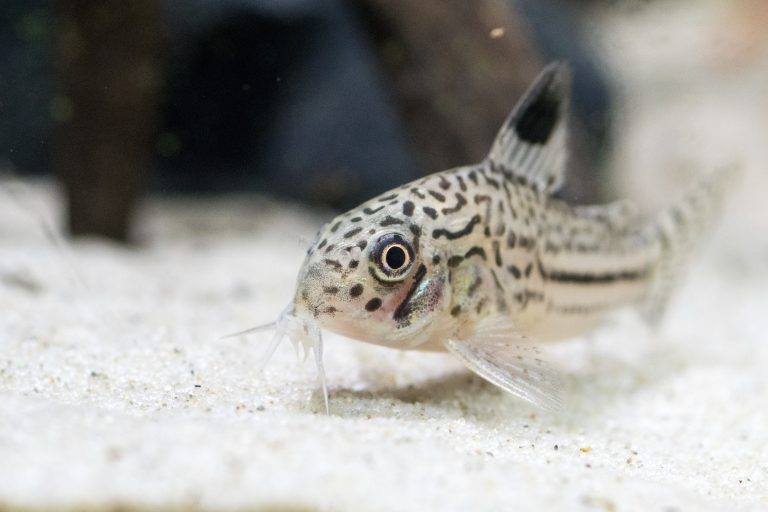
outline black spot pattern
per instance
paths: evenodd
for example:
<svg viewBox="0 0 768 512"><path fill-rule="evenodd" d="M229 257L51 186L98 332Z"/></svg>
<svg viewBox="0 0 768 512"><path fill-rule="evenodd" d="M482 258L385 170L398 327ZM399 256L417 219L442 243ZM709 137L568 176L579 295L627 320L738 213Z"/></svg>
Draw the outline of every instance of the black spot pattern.
<svg viewBox="0 0 768 512"><path fill-rule="evenodd" d="M418 197L420 199L424 199L427 197L419 191L419 189L414 187L414 188L411 189L411 193Z"/></svg>
<svg viewBox="0 0 768 512"><path fill-rule="evenodd" d="M498 240L493 240L492 244L494 252L496 266L502 266L502 260L500 250L500 244Z"/></svg>
<svg viewBox="0 0 768 512"><path fill-rule="evenodd" d="M479 246L474 246L465 253L464 258L466 259L470 258L474 256L478 256L485 261L487 258L485 250Z"/></svg>
<svg viewBox="0 0 768 512"><path fill-rule="evenodd" d="M436 191L431 190L427 190L428 194L432 196L435 199L440 202L445 202L446 198L445 195L442 194Z"/></svg>
<svg viewBox="0 0 768 512"><path fill-rule="evenodd" d="M350 297L354 298L358 297L363 293L364 289L363 285L359 283L358 283L351 287L349 292L350 296Z"/></svg>
<svg viewBox="0 0 768 512"><path fill-rule="evenodd" d="M446 215L458 212L467 204L466 198L462 194L457 192L455 195L457 200L456 205L452 207L446 207L441 210L443 215Z"/></svg>
<svg viewBox="0 0 768 512"><path fill-rule="evenodd" d="M473 296L483 282L481 277L477 276L475 280L472 283L467 290L467 293L469 297Z"/></svg>
<svg viewBox="0 0 768 512"><path fill-rule="evenodd" d="M326 259L325 258L324 263L329 266L336 270L340 270L342 267L341 263L338 261L330 259Z"/></svg>
<svg viewBox="0 0 768 512"><path fill-rule="evenodd" d="M382 302L380 298L376 297L368 301L365 305L365 309L369 312L373 312L377 310L381 307L382 303Z"/></svg>
<svg viewBox="0 0 768 512"><path fill-rule="evenodd" d="M367 207L363 209L363 213L367 215L372 215L383 209L386 206L382 205L374 209Z"/></svg>
<svg viewBox="0 0 768 512"><path fill-rule="evenodd" d="M460 230L453 232L449 231L445 229L435 229L432 234L433 238L437 239L441 237L444 237L449 240L454 240L468 235L472 233L474 229L475 225L481 222L481 217L475 214L465 227Z"/></svg>
<svg viewBox="0 0 768 512"><path fill-rule="evenodd" d="M356 235L361 232L363 228L361 227L357 227L345 233L344 233L343 237L346 239L350 238Z"/></svg>
<svg viewBox="0 0 768 512"><path fill-rule="evenodd" d="M390 216L388 216L380 222L380 226L385 227L393 225L398 225L403 223L403 221L397 218Z"/></svg>

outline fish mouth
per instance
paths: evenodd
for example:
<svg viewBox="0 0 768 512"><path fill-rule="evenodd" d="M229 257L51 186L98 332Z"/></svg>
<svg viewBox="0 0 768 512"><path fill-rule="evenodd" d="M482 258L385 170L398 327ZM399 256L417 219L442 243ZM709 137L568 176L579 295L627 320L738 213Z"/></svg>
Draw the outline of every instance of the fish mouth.
<svg viewBox="0 0 768 512"><path fill-rule="evenodd" d="M269 348L265 354L260 365L262 369L267 365L283 338L287 336L291 342L296 352L302 359L306 359L311 349L317 344L317 340L321 338L319 322L313 318L309 318L297 315L294 307L292 305L287 307L281 312L276 321L263 327L274 329L274 335Z"/></svg>
<svg viewBox="0 0 768 512"><path fill-rule="evenodd" d="M327 415L329 411L329 403L326 379L323 362L323 343L320 322L315 319L297 315L294 306L290 305L281 312L276 321L263 327L268 328L273 328L275 332L268 348L259 365L260 372L264 369L275 352L283 339L287 336L291 342L297 354L305 360L311 351L314 356L319 380L322 388L324 401Z"/></svg>
<svg viewBox="0 0 768 512"><path fill-rule="evenodd" d="M319 380L322 388L326 414L329 414L329 401L323 361L323 343L320 322L313 318L309 318L296 314L294 306L289 304L280 314L277 319L273 322L224 336L224 338L241 336L253 333L274 330L274 334L267 350L258 365L258 371L263 371L283 339L287 336L291 342L297 355L305 360L311 351L314 356Z"/></svg>

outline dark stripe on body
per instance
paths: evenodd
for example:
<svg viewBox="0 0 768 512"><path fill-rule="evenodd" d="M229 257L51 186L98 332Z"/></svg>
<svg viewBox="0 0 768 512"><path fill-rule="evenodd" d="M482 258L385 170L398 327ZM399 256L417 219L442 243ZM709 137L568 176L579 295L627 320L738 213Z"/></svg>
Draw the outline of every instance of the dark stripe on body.
<svg viewBox="0 0 768 512"><path fill-rule="evenodd" d="M487 183L495 189L498 190L500 189L500 185L498 181L488 176L484 173L482 173L482 175Z"/></svg>
<svg viewBox="0 0 768 512"><path fill-rule="evenodd" d="M350 238L361 232L363 228L361 227L357 227L345 233L343 236L346 239Z"/></svg>
<svg viewBox="0 0 768 512"><path fill-rule="evenodd" d="M482 247L478 246L474 246L471 248L465 253L464 258L467 259L473 256L480 256L483 260L487 259L485 251Z"/></svg>
<svg viewBox="0 0 768 512"><path fill-rule="evenodd" d="M374 209L367 207L363 209L363 213L367 215L372 215L383 209L386 206L382 205Z"/></svg>
<svg viewBox="0 0 768 512"><path fill-rule="evenodd" d="M400 321L406 318L412 309L412 305L410 302L412 298L426 274L427 270L425 266L422 263L414 276L412 285L403 301L398 305L393 314L393 319Z"/></svg>
<svg viewBox="0 0 768 512"><path fill-rule="evenodd" d="M609 284L621 281L634 281L641 280L648 277L649 272L646 270L638 271L627 271L612 273L593 274L585 273L577 273L562 271L547 272L546 277L549 281L554 281L563 283L584 284Z"/></svg>
<svg viewBox="0 0 768 512"><path fill-rule="evenodd" d="M602 303L585 305L559 305L550 303L547 307L547 311L565 315L583 315L594 314L606 311L606 310L615 309L616 305L612 303L608 304L600 304Z"/></svg>
<svg viewBox="0 0 768 512"><path fill-rule="evenodd" d="M467 290L467 295L471 297L478 289L482 283L482 279L479 275L476 278Z"/></svg>
<svg viewBox="0 0 768 512"><path fill-rule="evenodd" d="M418 190L420 189L413 187L410 191L419 198L421 199L425 199L427 197Z"/></svg>
<svg viewBox="0 0 768 512"><path fill-rule="evenodd" d="M485 251L482 247L478 246L473 246L463 255L456 255L452 256L448 259L447 263L449 267L453 268L459 265L466 259L470 258L474 256L480 256L484 261L488 259L487 258Z"/></svg>
<svg viewBox="0 0 768 512"><path fill-rule="evenodd" d="M532 263L528 263L525 268L524 273L524 274L526 278L530 278L532 272L533 266L533 264Z"/></svg>
<svg viewBox="0 0 768 512"><path fill-rule="evenodd" d="M505 292L503 287L494 270L491 270L490 272L494 281L496 290L496 294L497 308L502 312L508 310L507 303L505 297Z"/></svg>
<svg viewBox="0 0 768 512"><path fill-rule="evenodd" d="M330 266L336 270L341 270L342 266L340 262L335 260L329 259L324 259L324 263L329 266Z"/></svg>
<svg viewBox="0 0 768 512"><path fill-rule="evenodd" d="M468 235L472 233L475 225L481 223L481 217L475 214L465 227L458 231L452 232L445 229L435 229L432 234L432 237L436 239L442 236L449 240L454 240Z"/></svg>
<svg viewBox="0 0 768 512"><path fill-rule="evenodd" d="M446 198L443 194L440 193L432 190L427 190L428 194L432 196L435 199L440 202L445 202Z"/></svg>
<svg viewBox="0 0 768 512"><path fill-rule="evenodd" d="M467 203L465 197L461 194L457 192L455 195L457 200L456 206L443 208L441 211L445 215L457 212L463 208Z"/></svg>
<svg viewBox="0 0 768 512"><path fill-rule="evenodd" d="M540 292L535 291L528 289L523 290L523 291L515 293L513 297L516 302L521 303L525 307L531 301L540 302L544 302L544 295Z"/></svg>
<svg viewBox="0 0 768 512"><path fill-rule="evenodd" d="M385 227L392 225L398 225L403 223L403 221L394 217L390 216L388 216L380 222L380 226Z"/></svg>

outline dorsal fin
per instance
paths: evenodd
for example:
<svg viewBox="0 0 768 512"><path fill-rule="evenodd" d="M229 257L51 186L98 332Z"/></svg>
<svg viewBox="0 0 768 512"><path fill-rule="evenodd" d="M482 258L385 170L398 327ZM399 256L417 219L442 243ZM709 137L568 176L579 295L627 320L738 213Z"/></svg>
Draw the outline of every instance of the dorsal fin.
<svg viewBox="0 0 768 512"><path fill-rule="evenodd" d="M533 84L514 108L500 130L494 142L488 157L495 169L499 170L512 179L521 177L536 188L553 194L563 183L567 156L567 132L570 89L570 72L566 63L556 62L547 66L539 75Z"/></svg>

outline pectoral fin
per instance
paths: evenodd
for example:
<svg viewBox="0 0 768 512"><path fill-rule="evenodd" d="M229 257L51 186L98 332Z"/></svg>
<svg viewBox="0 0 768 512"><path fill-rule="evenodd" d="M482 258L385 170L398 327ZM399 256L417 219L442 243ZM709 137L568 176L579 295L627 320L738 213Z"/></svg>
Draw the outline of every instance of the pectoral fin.
<svg viewBox="0 0 768 512"><path fill-rule="evenodd" d="M500 327L496 330L486 322L473 332L474 336L467 339L449 339L444 343L446 348L472 371L493 384L518 397L544 409L555 410L562 408L558 376L542 356L540 349L534 345L530 339L517 335L507 329L503 320L495 323Z"/></svg>

